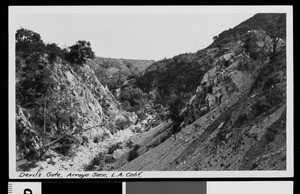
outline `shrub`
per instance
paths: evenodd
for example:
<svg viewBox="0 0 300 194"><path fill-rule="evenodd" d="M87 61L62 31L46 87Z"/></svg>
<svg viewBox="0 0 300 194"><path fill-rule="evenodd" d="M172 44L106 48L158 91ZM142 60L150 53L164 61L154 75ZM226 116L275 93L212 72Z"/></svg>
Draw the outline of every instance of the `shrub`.
<svg viewBox="0 0 300 194"><path fill-rule="evenodd" d="M138 149L141 147L137 144L129 151L128 160L129 162L133 160L139 156Z"/></svg>
<svg viewBox="0 0 300 194"><path fill-rule="evenodd" d="M111 155L106 155L104 161L106 163L113 163L115 160L115 158Z"/></svg>
<svg viewBox="0 0 300 194"><path fill-rule="evenodd" d="M22 52L24 56L25 55L31 54L35 52L42 53L44 53L45 49L45 45L41 38L41 36L37 33L27 29L21 28L22 29L18 29L15 35L16 39L16 51L18 52Z"/></svg>
<svg viewBox="0 0 300 194"><path fill-rule="evenodd" d="M207 93L208 93L212 94L213 90L213 86L211 85L210 84L207 88Z"/></svg>
<svg viewBox="0 0 300 194"><path fill-rule="evenodd" d="M77 144L79 144L78 138L77 140L74 136L70 135L67 135L59 141L58 142L59 145L54 149L54 150L60 154L64 155L65 156L69 154L71 150L72 146L72 145Z"/></svg>
<svg viewBox="0 0 300 194"><path fill-rule="evenodd" d="M259 56L259 53L255 52L250 52L249 55L253 60L257 60Z"/></svg>
<svg viewBox="0 0 300 194"><path fill-rule="evenodd" d="M123 121L125 120L118 119L117 121L116 119L115 125L118 130L123 130L129 125L128 121Z"/></svg>
<svg viewBox="0 0 300 194"><path fill-rule="evenodd" d="M65 54L68 52L65 50L63 50L55 44L54 43L50 44L44 44L43 40L42 40L40 35L37 33L27 29L22 28L17 30L16 35L16 48L17 54L23 53L21 54L24 56L29 56L35 53L39 56L43 54L47 54L48 55L48 59L50 63L54 62L58 56L59 57L65 59Z"/></svg>
<svg viewBox="0 0 300 194"><path fill-rule="evenodd" d="M33 160L37 160L35 159L39 158L40 154L36 151L35 150L31 150L23 157L26 159L30 161Z"/></svg>
<svg viewBox="0 0 300 194"><path fill-rule="evenodd" d="M113 154L113 153L116 149L114 146L114 145L110 147L109 146L107 154Z"/></svg>
<svg viewBox="0 0 300 194"><path fill-rule="evenodd" d="M125 146L129 148L132 148L133 146L133 142L131 140L127 140L129 141L126 141Z"/></svg>
<svg viewBox="0 0 300 194"><path fill-rule="evenodd" d="M109 146L107 154L113 154L114 151L118 149L122 149L122 145L121 147L122 143L120 142L116 144L113 144L110 148Z"/></svg>
<svg viewBox="0 0 300 194"><path fill-rule="evenodd" d="M168 102L168 106L169 114L168 115L171 120L175 122L179 122L181 120L181 116L179 115L180 113L180 107L177 105L181 104L181 100L178 96L174 95L171 98L169 104Z"/></svg>
<svg viewBox="0 0 300 194"><path fill-rule="evenodd" d="M130 103L126 100L124 101L122 101L121 104L122 109L127 111L132 112L134 111L134 108L130 106Z"/></svg>
<svg viewBox="0 0 300 194"><path fill-rule="evenodd" d="M82 136L82 140L81 145L85 145L85 144L89 143L88 137L86 136Z"/></svg>
<svg viewBox="0 0 300 194"><path fill-rule="evenodd" d="M128 101L131 107L139 106L140 104L140 102L143 97L143 93L141 89L140 88L136 88L126 87L128 88L124 88L121 92L121 101Z"/></svg>
<svg viewBox="0 0 300 194"><path fill-rule="evenodd" d="M66 61L67 59L70 63L81 64L85 63L87 58L93 58L95 57L94 53L91 48L90 46L91 46L90 42L82 40L79 40L73 45L69 47L70 51L66 54Z"/></svg>
<svg viewBox="0 0 300 194"><path fill-rule="evenodd" d="M86 166L85 169L87 171L93 171L97 168L93 165L90 164Z"/></svg>
<svg viewBox="0 0 300 194"><path fill-rule="evenodd" d="M147 118L147 116L143 110L139 110L141 111L136 112L137 117L138 115L138 120L141 121Z"/></svg>
<svg viewBox="0 0 300 194"><path fill-rule="evenodd" d="M100 153L94 157L91 162L91 165L95 165L98 166L103 163L104 159L104 155L101 153Z"/></svg>
<svg viewBox="0 0 300 194"><path fill-rule="evenodd" d="M101 139L99 135L98 135L94 137L93 142L95 143L99 143L100 139Z"/></svg>
<svg viewBox="0 0 300 194"><path fill-rule="evenodd" d="M171 98L169 103L168 106L169 113L168 114L168 118L169 118L175 123L173 123L171 131L172 131L172 134L174 134L180 131L181 130L180 125L183 122L184 118L181 114L180 116L180 108L181 100L178 96L174 95Z"/></svg>
<svg viewBox="0 0 300 194"><path fill-rule="evenodd" d="M50 63L53 63L57 58L58 57L62 58L63 59L65 58L65 54L68 52L65 50L63 50L54 43L50 44L47 44L46 47L46 52L48 55L48 59Z"/></svg>

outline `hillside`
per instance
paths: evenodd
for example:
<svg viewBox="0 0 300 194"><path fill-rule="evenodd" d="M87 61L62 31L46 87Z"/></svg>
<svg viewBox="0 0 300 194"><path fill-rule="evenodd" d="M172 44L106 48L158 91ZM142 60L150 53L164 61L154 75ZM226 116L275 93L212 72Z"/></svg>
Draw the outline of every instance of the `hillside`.
<svg viewBox="0 0 300 194"><path fill-rule="evenodd" d="M145 90L154 90L166 100L172 92L182 97L181 92L186 95L186 91L190 91L190 99L183 101L180 110L183 120L180 124L180 129L178 133L172 133L174 121L157 126L151 133L146 134L141 138L131 138L140 146L136 151L138 157L130 162L120 160L113 168L120 170L164 170L169 171L178 170L286 170L286 61L285 36L279 37L270 37L261 29L267 21L259 19L265 14L258 14L234 28L231 32L235 31L240 32L239 37L245 37L241 39L234 39L217 47L211 46L196 53L179 55L171 59L159 61L148 68L144 75L149 85L143 85ZM192 76L195 69L189 68L190 63L197 61L199 53L205 53L201 58L203 61L197 63L199 69L203 67L203 73L199 73L197 78ZM194 90L181 91L180 80L183 84L188 82L193 84ZM166 82L160 82L161 76L165 76L172 80L167 87L162 87ZM181 81L176 74L177 70L191 80ZM185 72L176 65L176 58L185 68ZM247 30L239 31L238 29L247 24ZM273 18L279 18L280 14L276 15ZM270 34L281 34L274 31ZM167 89L171 92L163 92ZM185 73L190 70L191 74ZM154 77L151 81L150 77Z"/></svg>
<svg viewBox="0 0 300 194"><path fill-rule="evenodd" d="M286 36L286 15L284 14L272 13L258 13L260 14L256 14L252 17L233 28L228 30L226 30L221 33L217 36L214 37L214 42L208 47L218 47L219 45L226 44L230 42L233 42L237 40L245 40L247 31L255 29L256 30L261 30L265 31L267 35L271 37L275 36L284 39Z"/></svg>
<svg viewBox="0 0 300 194"><path fill-rule="evenodd" d="M169 59L164 59L156 62L146 69L142 77L138 81L138 85L143 91L152 93L159 102L166 103L163 99L167 99L174 93L182 99L183 103L187 102L200 83L202 76L219 62L214 59L230 52L230 49L237 50L242 50L242 43L237 44L238 41L245 42L247 33L250 30L263 30L270 38L277 37L284 39L286 26L285 22L286 18L285 14L264 14L257 14L233 28L225 31L214 37L214 42L205 49L200 50L195 53L185 53L177 55Z"/></svg>
<svg viewBox="0 0 300 194"><path fill-rule="evenodd" d="M204 170L286 170L286 59L285 14L257 14L233 28L220 33L208 47L195 53L185 53L177 55L172 58L158 61L117 59L94 57L88 41L79 42L68 51L45 45L35 33L33 50L17 50L16 55L16 78L17 100L16 104L17 160L17 170L24 170L98 170L126 171L131 170L151 171ZM27 43L21 38L21 45ZM77 50L80 43L83 49Z"/></svg>
<svg viewBox="0 0 300 194"><path fill-rule="evenodd" d="M131 126L137 123L138 116L133 112L128 112L122 109L120 103L109 90L107 86L103 86L92 69L86 62L88 58L81 57L83 53L87 57L94 57L89 43L85 41L78 41L75 45L71 46L69 51L61 49L54 44L45 44L39 35L32 31L25 29L19 29L16 34L16 140L17 170L53 169L62 170L71 169L76 170L88 168L88 166L95 156L102 152L106 152L111 145L115 143L121 143L125 148L126 141L133 132L129 130L122 130L126 127ZM143 61L132 61L136 66L141 65Z"/></svg>
<svg viewBox="0 0 300 194"><path fill-rule="evenodd" d="M102 57L96 57L88 60L87 63L94 71L97 77L101 83L108 86L111 90L116 89L122 86L122 85L127 79L137 75L144 71L150 65L156 61L152 60L148 60L126 59L104 58Z"/></svg>

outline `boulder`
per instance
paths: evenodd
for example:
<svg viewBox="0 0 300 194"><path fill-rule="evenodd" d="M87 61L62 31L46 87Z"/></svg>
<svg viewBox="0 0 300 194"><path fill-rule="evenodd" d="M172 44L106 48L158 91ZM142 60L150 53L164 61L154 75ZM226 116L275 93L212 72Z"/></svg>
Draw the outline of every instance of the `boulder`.
<svg viewBox="0 0 300 194"><path fill-rule="evenodd" d="M251 30L247 32L247 42L249 51L247 52L251 53L255 53L266 54L272 50L272 39L262 30Z"/></svg>
<svg viewBox="0 0 300 194"><path fill-rule="evenodd" d="M114 151L112 156L113 156L114 159L118 159L119 158L124 154L125 154L125 151L121 150L122 149L118 149Z"/></svg>
<svg viewBox="0 0 300 194"><path fill-rule="evenodd" d="M223 61L228 61L236 54L232 52L231 52L229 53L228 53L222 56Z"/></svg>
<svg viewBox="0 0 300 194"><path fill-rule="evenodd" d="M206 101L208 101L209 108L210 107L211 107L215 104L216 100L216 97L214 95L210 94L209 93L206 97Z"/></svg>

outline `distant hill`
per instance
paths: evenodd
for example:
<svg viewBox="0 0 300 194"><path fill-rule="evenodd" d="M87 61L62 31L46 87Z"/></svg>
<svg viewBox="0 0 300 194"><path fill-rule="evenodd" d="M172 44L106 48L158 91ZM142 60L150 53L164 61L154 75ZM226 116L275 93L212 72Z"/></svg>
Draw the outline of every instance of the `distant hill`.
<svg viewBox="0 0 300 194"><path fill-rule="evenodd" d="M153 63L156 61L152 60L148 60L128 59L104 58L102 57L95 57L95 58L88 60L87 63L95 72L98 78L101 83L107 85L110 89L114 89L120 87L128 78L128 77L136 75L142 72Z"/></svg>

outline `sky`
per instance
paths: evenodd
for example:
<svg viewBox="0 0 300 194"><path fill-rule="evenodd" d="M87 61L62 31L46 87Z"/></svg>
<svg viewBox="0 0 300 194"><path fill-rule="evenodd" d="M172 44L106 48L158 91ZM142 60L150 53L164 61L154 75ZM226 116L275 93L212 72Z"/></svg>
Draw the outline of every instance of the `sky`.
<svg viewBox="0 0 300 194"><path fill-rule="evenodd" d="M85 40L90 41L93 50L97 56L103 57L136 59L150 59L159 60L165 58L169 58L182 53L191 52L195 52L208 46L213 41L213 37L223 31L234 27L254 15L256 13L205 13L192 11L191 13L187 12L175 13L177 12L160 12L156 13L148 12L115 12L111 13L105 12L98 12L60 13L42 12L36 13L32 12L18 13L13 19L14 31L22 27L31 30L40 34L44 42L49 43L55 43L64 48L72 45L79 40Z"/></svg>

